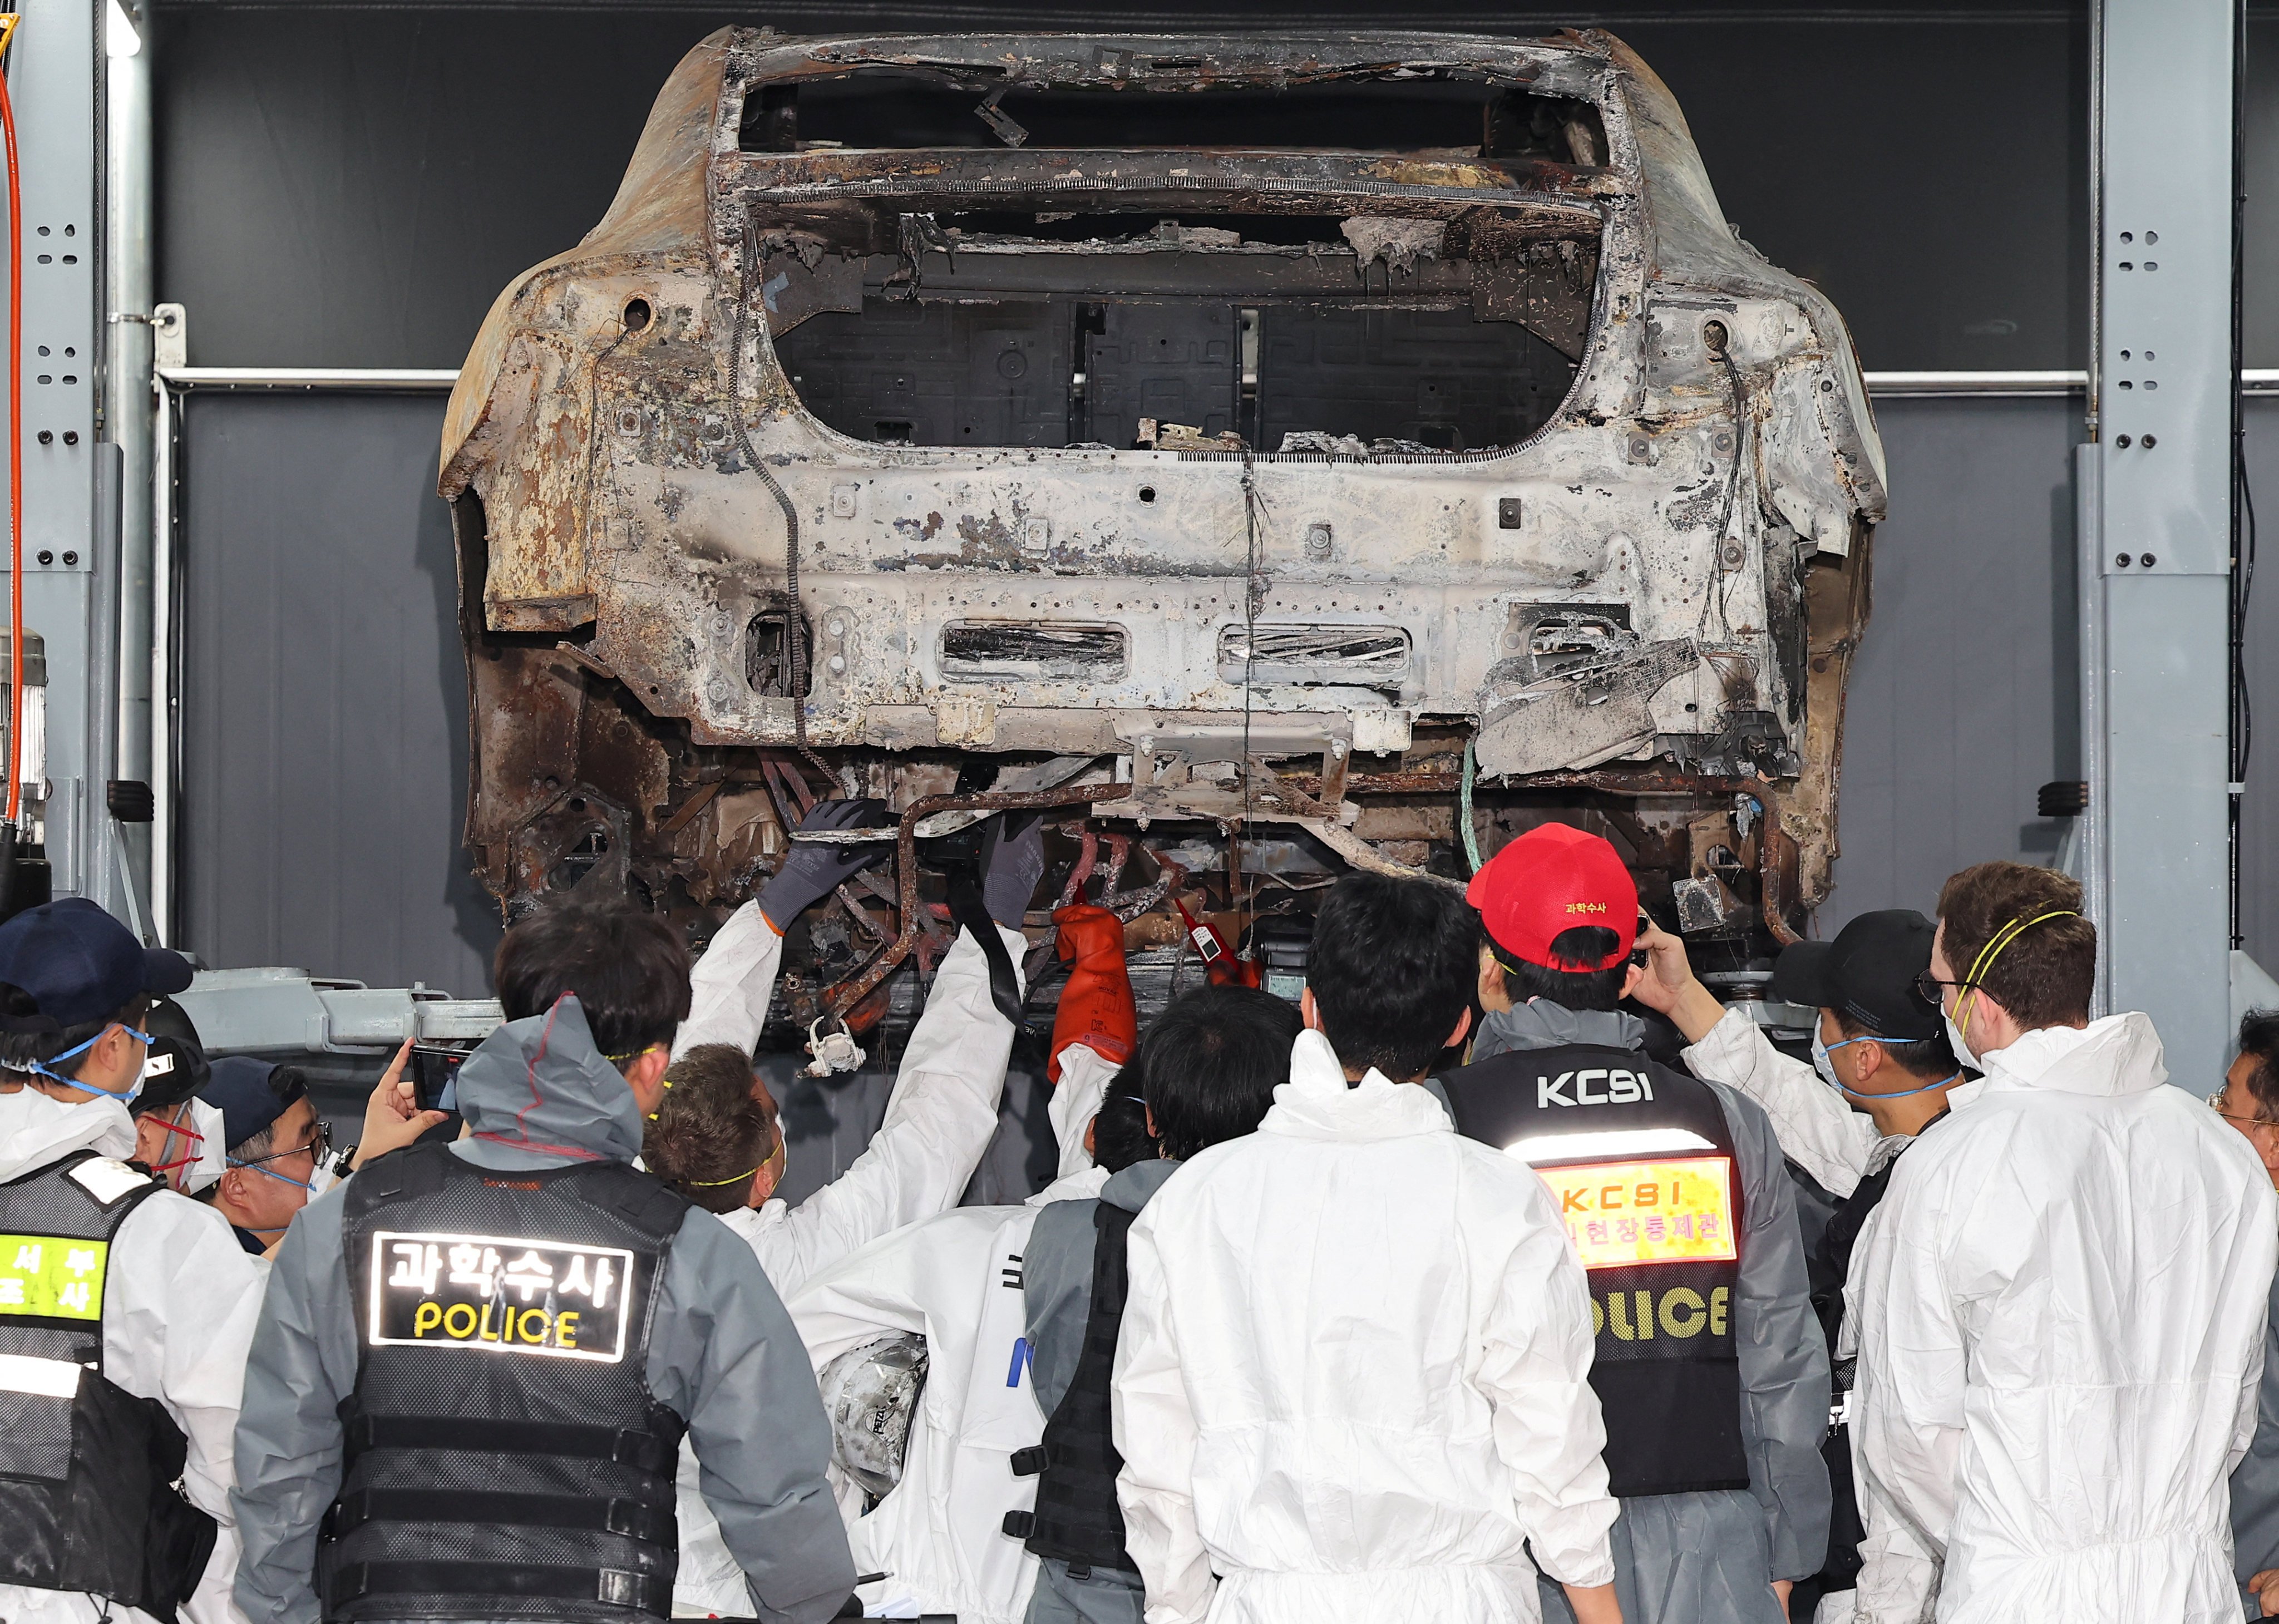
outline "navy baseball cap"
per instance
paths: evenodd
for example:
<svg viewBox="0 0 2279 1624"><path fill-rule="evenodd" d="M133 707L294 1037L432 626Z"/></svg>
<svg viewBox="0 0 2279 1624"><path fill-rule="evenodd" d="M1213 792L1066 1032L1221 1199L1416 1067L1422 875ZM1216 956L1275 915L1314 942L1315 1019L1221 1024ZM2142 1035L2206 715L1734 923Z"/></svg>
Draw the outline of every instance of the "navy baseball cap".
<svg viewBox="0 0 2279 1624"><path fill-rule="evenodd" d="M189 961L167 949L145 949L127 927L96 903L84 898L64 898L25 911L0 924L0 981L23 990L37 1005L39 1026L18 1019L17 1030L60 1030L105 1020L142 994L173 994L188 987L193 975Z"/></svg>
<svg viewBox="0 0 2279 1624"><path fill-rule="evenodd" d="M1869 1033L1896 1040L1913 1041L1933 1038L1944 1029L1939 1007L1922 999L1914 982L1928 967L1937 927L1915 910L1893 909L1862 914L1845 925L1832 941L1804 941L1785 947L1776 961L1769 991L1774 1000L1802 1006L1831 1008L1864 1025Z"/></svg>
<svg viewBox="0 0 2279 1624"><path fill-rule="evenodd" d="M295 1072L289 1085L280 1092L273 1081L278 1064L246 1056L230 1056L211 1061L211 1076L197 1096L206 1104L221 1111L224 1118L224 1147L233 1150L271 1126L289 1107L305 1095L305 1088Z"/></svg>

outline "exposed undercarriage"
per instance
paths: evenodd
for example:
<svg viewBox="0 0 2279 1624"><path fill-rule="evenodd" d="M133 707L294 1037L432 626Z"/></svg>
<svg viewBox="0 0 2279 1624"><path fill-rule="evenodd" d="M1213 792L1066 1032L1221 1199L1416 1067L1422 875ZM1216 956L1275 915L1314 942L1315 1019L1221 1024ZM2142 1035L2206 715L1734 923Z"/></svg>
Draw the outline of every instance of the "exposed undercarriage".
<svg viewBox="0 0 2279 1624"><path fill-rule="evenodd" d="M703 936L772 869L817 795L872 793L901 815L894 854L796 931L780 996L795 1025L831 1010L862 1028L914 1001L901 966L938 953L949 931L919 844L966 812L1007 802L1050 808L1056 894L1103 900L1127 916L1145 1002L1186 974L1182 905L1267 966L1301 967L1311 893L1354 864L1455 876L1515 832L1554 817L1607 834L1631 864L1648 907L1742 982L1829 888L1845 671L1867 614L1867 537L1883 506L1881 454L1843 325L1825 300L1731 234L1668 92L1621 42L1594 31L1531 42L1400 34L1277 40L1069 36L801 40L725 29L698 46L664 88L611 212L587 240L503 293L464 369L445 433L441 487L457 515L475 745L468 837L486 884L510 910L580 886L629 890Z"/></svg>

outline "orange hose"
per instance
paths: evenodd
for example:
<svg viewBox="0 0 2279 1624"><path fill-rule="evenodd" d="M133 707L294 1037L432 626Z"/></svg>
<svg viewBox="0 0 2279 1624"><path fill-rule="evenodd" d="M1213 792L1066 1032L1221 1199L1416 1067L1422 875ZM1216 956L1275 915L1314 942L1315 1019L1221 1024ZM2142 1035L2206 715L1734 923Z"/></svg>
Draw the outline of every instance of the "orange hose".
<svg viewBox="0 0 2279 1624"><path fill-rule="evenodd" d="M19 820L20 791L19 754L24 715L23 538L22 295L21 195L16 126L4 71L0 71L0 134L4 134L9 245L8 364L11 671L6 732L6 822L13 826ZM0 33L0 51L4 51L15 23L12 18Z"/></svg>

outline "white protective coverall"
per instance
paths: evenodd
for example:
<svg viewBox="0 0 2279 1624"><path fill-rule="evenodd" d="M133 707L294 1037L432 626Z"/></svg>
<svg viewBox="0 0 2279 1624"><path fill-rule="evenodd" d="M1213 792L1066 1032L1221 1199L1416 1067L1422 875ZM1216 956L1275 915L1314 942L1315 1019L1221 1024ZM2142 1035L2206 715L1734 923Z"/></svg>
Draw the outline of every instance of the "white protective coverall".
<svg viewBox="0 0 2279 1624"><path fill-rule="evenodd" d="M1990 1624L2030 1617L2129 1624L2212 1624L2240 1616L2230 1567L2226 1476L2250 1439L2279 1229L2271 1181L2244 1138L2181 1090L2168 1088L2160 1040L2145 1015L2131 1012L2076 1028L2041 1028L1981 1060L1985 1078L1950 1092L1951 1117L1903 1156L1853 1268L1845 1305L1860 1341L1853 1455L1868 1532L1857 1605L1866 1624Z"/></svg>
<svg viewBox="0 0 2279 1624"><path fill-rule="evenodd" d="M180 1614L190 1624L227 1624L242 1620L231 1601L239 1545L228 1497L234 1479L233 1444L243 1377L265 1278L219 1213L166 1190L144 1199L121 1223L110 1251L104 1308L104 1375L127 1393L159 1401L188 1441L182 1487L189 1502L218 1521L216 1546L196 1592ZM0 1097L0 1181L16 1179L85 1147L119 1161L134 1154L136 1133L125 1107L108 1098L66 1105L27 1087ZM12 1624L96 1624L107 1607L84 1594L0 1585L0 1617ZM111 1606L108 1616L120 1621L149 1620L140 1610Z"/></svg>
<svg viewBox="0 0 2279 1624"><path fill-rule="evenodd" d="M1760 1026L1740 1011L1729 1009L1700 1043L1685 1047L1681 1055L1692 1074L1725 1081L1763 1109L1773 1124L1782 1151L1839 1201L1850 1197L1863 1181L1915 1143L1914 1135L1883 1136L1871 1119L1822 1079L1815 1067L1776 1050ZM1795 1624L1852 1624L1856 1592L1845 1590L1822 1597L1810 1621L1799 1619ZM1868 1213L1853 1249L1854 1260L1864 1252L1865 1238L1880 1217L1880 1205ZM1847 1319L1835 1358L1853 1356L1854 1329Z"/></svg>
<svg viewBox="0 0 2279 1624"><path fill-rule="evenodd" d="M778 1294L788 1303L809 1278L879 1237L955 1207L994 1134L1015 1030L991 1001L987 961L971 934L963 931L939 966L925 1011L911 1034L884 1119L867 1148L841 1176L794 1207L779 1199L720 1216L757 1256ZM762 1030L780 960L782 938L753 901L732 915L692 972L692 1009L674 1041L676 1055L698 1044L729 1043L750 1052ZM696 1486L694 1458L683 1449L678 1499L681 1558L675 1594L676 1614L740 1616L746 1609L744 1580ZM999 927L1017 976L1028 946L1018 932Z"/></svg>
<svg viewBox="0 0 2279 1624"><path fill-rule="evenodd" d="M1032 1362L1026 1355L1023 1257L1038 1210L1049 1202L1092 1196L1107 1176L1083 1149L1084 1133L1117 1065L1078 1044L1061 1053L1061 1077L1048 1111L1061 1143L1063 1178L1020 1207L965 1207L944 1213L886 1236L811 1275L787 1304L818 1374L840 1354L896 1331L925 1337L930 1367L897 1486L865 1515L862 1490L833 1473L858 1571L889 1575L857 1590L873 1613L955 1613L963 1624L1020 1624L1034 1583L1038 1560L1002 1529L1006 1513L1033 1508L1037 1479L1011 1473L1012 1454L1041 1442L1045 1416L1034 1396Z"/></svg>
<svg viewBox="0 0 2279 1624"><path fill-rule="evenodd" d="M1603 1422L1587 1377L1594 1344L1585 1278L1542 1182L1526 1164L1460 1137L1431 1093L1371 1073L1352 1088L1323 1036L1307 1030L1258 1132L1205 1149L1150 1200L1129 1233L1130 1285L1114 1377L1116 1443L1125 1461L1117 1484L1130 1551L1146 1582L1148 1624L1254 1620L1260 1624L1531 1624L1539 1617L1536 1564L1561 1582L1604 1585L1614 1579Z"/></svg>

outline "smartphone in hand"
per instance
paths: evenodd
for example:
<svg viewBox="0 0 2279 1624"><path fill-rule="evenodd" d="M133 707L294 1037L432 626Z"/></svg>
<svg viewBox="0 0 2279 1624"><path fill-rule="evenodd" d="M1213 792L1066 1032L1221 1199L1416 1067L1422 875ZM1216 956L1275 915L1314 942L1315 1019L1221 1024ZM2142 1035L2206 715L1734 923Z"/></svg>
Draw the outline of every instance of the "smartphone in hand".
<svg viewBox="0 0 2279 1624"><path fill-rule="evenodd" d="M448 1141L458 1138L462 1123L457 1096L457 1072L472 1049L440 1044L414 1044L411 1074L416 1107L421 1110L439 1110L448 1114L447 1120L422 1134L418 1143Z"/></svg>

